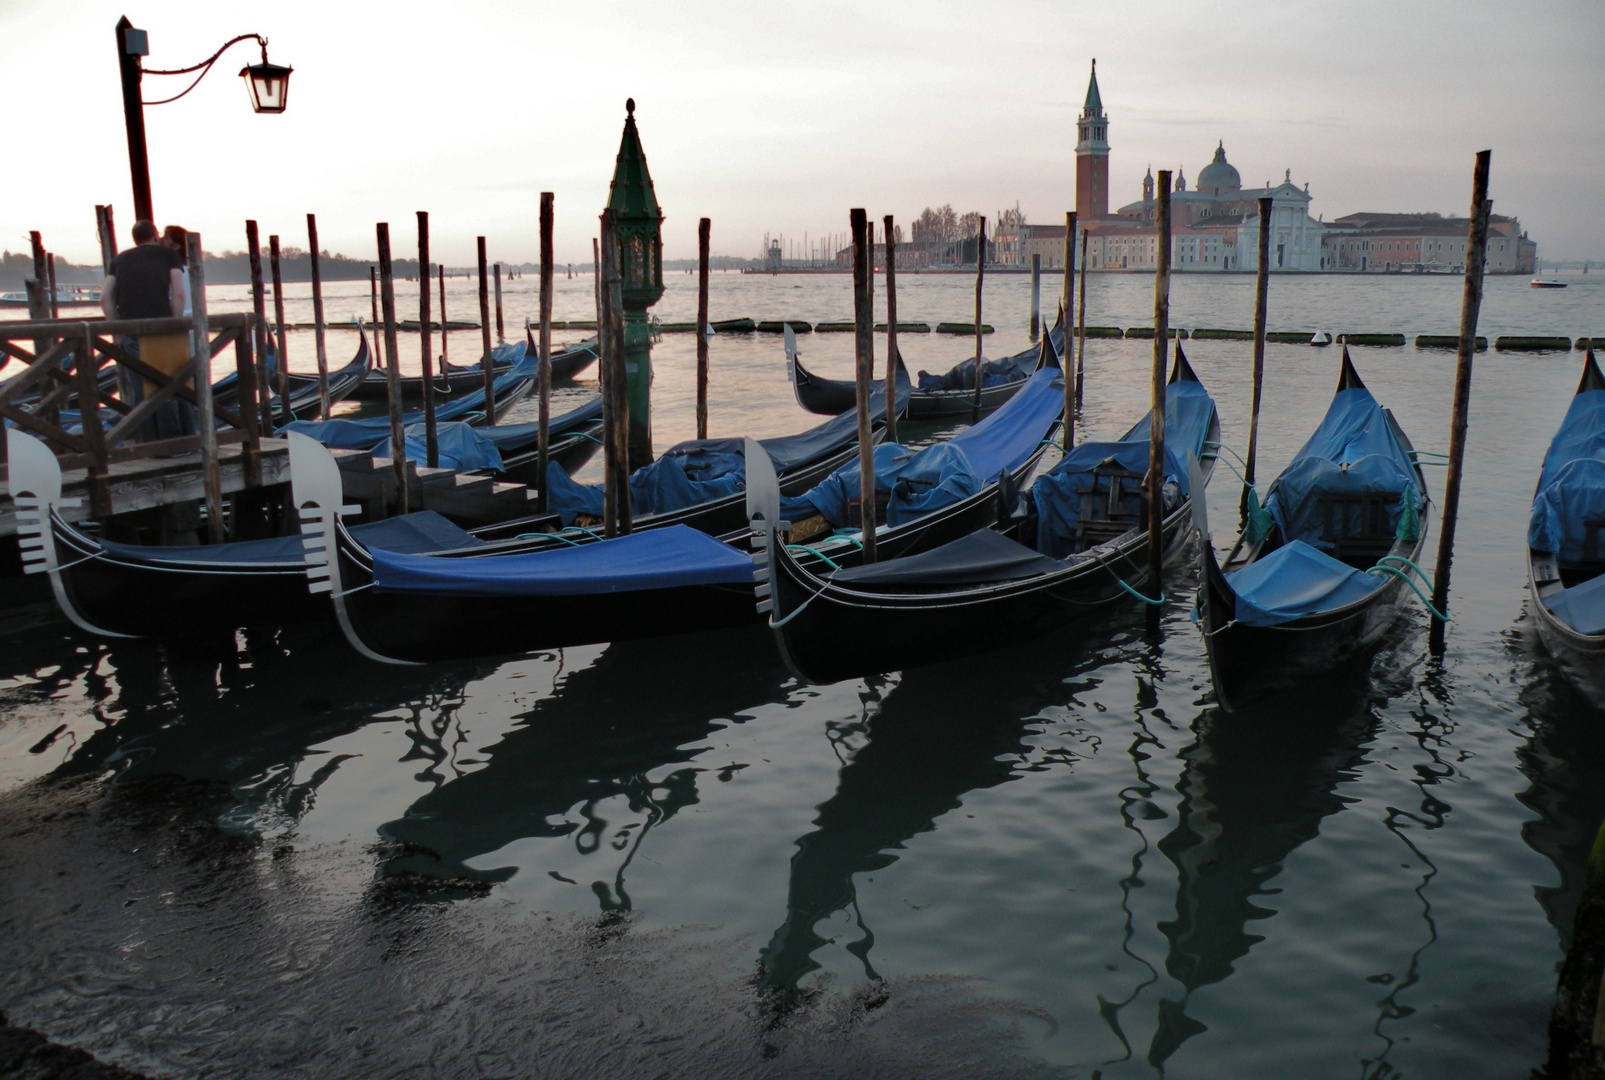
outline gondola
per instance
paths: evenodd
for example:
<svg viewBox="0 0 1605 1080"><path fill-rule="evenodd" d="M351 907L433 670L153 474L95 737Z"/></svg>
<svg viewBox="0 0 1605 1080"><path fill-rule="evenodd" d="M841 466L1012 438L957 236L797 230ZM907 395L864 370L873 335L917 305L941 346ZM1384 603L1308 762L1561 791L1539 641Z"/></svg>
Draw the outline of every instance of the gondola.
<svg viewBox="0 0 1605 1080"><path fill-rule="evenodd" d="M665 636L756 622L754 561L747 527L718 538L677 523L604 540L575 536L565 545L515 553L494 545L417 557L368 549L343 523L339 506L325 503L302 509L310 560L327 560L307 572L313 589L330 594L339 626L355 649L370 659L402 664L519 653L588 643ZM1007 406L951 441L920 452L934 464L956 443L990 480L963 491L939 484L934 488L889 483L888 524L876 526L877 548L889 558L924 550L988 525L998 517L1000 493L1034 467L1058 423L1064 387L1050 346L1043 344L1050 361ZM774 521L782 511L779 484L767 454L754 439L744 440L745 508L749 520ZM814 540L813 556L849 565L858 561L862 543L849 531ZM292 468L338 469L317 444L298 440L292 447ZM819 485L838 493L849 464ZM323 455L322 466L300 464L295 454Z"/></svg>
<svg viewBox="0 0 1605 1080"><path fill-rule="evenodd" d="M111 638L194 634L327 617L327 605L309 594L306 587L307 560L300 536L196 546L149 546L108 542L90 535L73 526L65 512L77 504L61 498L61 471L55 455L37 439L12 430L7 432L11 488L18 511L20 545L26 573L48 573L57 605L73 624L94 635ZM379 548L412 552L472 547L478 541L436 513L424 511L352 528L363 543ZM310 491L292 466L292 491L297 502L340 500L338 467L332 490Z"/></svg>
<svg viewBox="0 0 1605 1080"><path fill-rule="evenodd" d="M1605 407L1605 378L1589 348L1579 387L1544 459L1531 513L1528 540L1529 591L1540 637L1567 679L1592 701L1605 700L1605 542Z"/></svg>
<svg viewBox="0 0 1605 1080"><path fill-rule="evenodd" d="M329 400L332 405L352 395L372 371L371 353L366 335L359 326L359 343L357 353L347 365L328 373ZM289 373L286 378L291 415L310 410L316 412L321 402L318 375ZM231 372L213 384L213 399L215 404L228 408L234 408L239 396L237 373ZM276 379L270 379L270 400L271 414L275 421L280 417L282 407Z"/></svg>
<svg viewBox="0 0 1605 1080"><path fill-rule="evenodd" d="M1222 566L1209 542L1207 523L1201 524L1201 579L1195 615L1203 633L1218 703L1229 711L1256 698L1287 690L1368 653L1399 616L1427 534L1427 487L1411 443L1390 412L1379 405L1356 372L1345 348L1337 391L1322 423L1269 489L1263 510L1252 504L1241 535Z"/></svg>
<svg viewBox="0 0 1605 1080"><path fill-rule="evenodd" d="M1122 601L1145 577L1148 555L1146 480L1149 469L1149 418L1145 417L1116 442L1084 442L1035 483L1016 512L995 525L917 555L835 570L808 566L789 544L770 543L771 626L789 668L800 677L820 684L938 662L1053 629ZM1166 395L1163 557L1167 564L1181 554L1192 535L1191 500L1201 497L1217 455L1221 431L1214 404L1178 347Z"/></svg>
<svg viewBox="0 0 1605 1080"><path fill-rule="evenodd" d="M975 407L975 358L967 359L940 377L921 372L918 386L913 388L907 412L908 419L917 421L974 415ZM854 408L856 400L856 381L829 379L814 374L802 365L794 332L787 326L784 331L788 369L799 406L819 415L836 415ZM1034 344L1027 349L997 361L986 361L980 398L982 413L999 407L1017 392L1034 370L1039 348ZM1055 353L1063 355L1063 314L1048 335ZM900 355L896 359L899 380L909 380Z"/></svg>
<svg viewBox="0 0 1605 1080"><path fill-rule="evenodd" d="M434 378L435 394L444 397L472 396L475 391L483 392L483 368L480 362L464 365L445 363ZM596 336L553 350L551 369L553 382L572 379L598 359L600 342ZM494 347L491 352L494 377L507 373L527 357L534 358L538 353L532 330L526 325L526 340ZM353 396L358 400L388 400L386 373L381 369L374 372L358 387ZM410 376L399 379L404 400L422 401L422 376Z"/></svg>

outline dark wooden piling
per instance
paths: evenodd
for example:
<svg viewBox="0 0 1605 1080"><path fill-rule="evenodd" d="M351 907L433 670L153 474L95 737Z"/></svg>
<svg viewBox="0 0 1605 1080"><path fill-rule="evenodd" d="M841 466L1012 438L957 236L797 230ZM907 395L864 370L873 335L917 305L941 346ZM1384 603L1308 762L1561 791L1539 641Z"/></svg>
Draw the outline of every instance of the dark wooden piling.
<svg viewBox="0 0 1605 1080"><path fill-rule="evenodd" d="M980 420L984 367L982 352L983 333L982 312L986 240L986 219L981 217L978 224L977 269L975 289L974 317L975 337L975 358L973 411L975 420Z"/></svg>
<svg viewBox="0 0 1605 1080"><path fill-rule="evenodd" d="M377 277L377 272L375 266L370 266L371 325L375 328L376 335L380 324ZM382 367L383 359L381 354L375 359ZM376 341L376 350L378 346Z"/></svg>
<svg viewBox="0 0 1605 1080"><path fill-rule="evenodd" d="M1041 257L1039 253L1033 253L1030 260L1031 274L1029 323L1028 328L1030 342L1035 343L1039 340L1041 278Z"/></svg>
<svg viewBox="0 0 1605 1080"><path fill-rule="evenodd" d="M628 435L629 427L629 403L625 387L622 279L614 213L611 208L604 211L601 220L597 277L600 283L601 313L598 329L603 350L601 362L608 388L607 431L604 466L604 536L627 535L631 530Z"/></svg>
<svg viewBox="0 0 1605 1080"><path fill-rule="evenodd" d="M397 512L408 514L410 494L408 490L402 401L396 335L396 315L390 240L387 223L378 223L376 227L378 253L382 319L385 344L388 410L391 436L393 477L397 492Z"/></svg>
<svg viewBox="0 0 1605 1080"><path fill-rule="evenodd" d="M1482 297L1484 268L1491 203L1487 197L1492 150L1483 150L1476 155L1471 206L1450 438L1433 591L1433 605L1438 611L1447 613L1450 576L1467 431L1476 331ZM1440 656L1445 649L1445 623L1433 618L1429 632L1429 650Z"/></svg>
<svg viewBox="0 0 1605 1080"><path fill-rule="evenodd" d="M887 214L883 220L886 249L887 335L887 352L885 384L885 440L890 443L897 442L896 370L898 358L897 334L898 330L895 273L895 232L893 215Z"/></svg>
<svg viewBox="0 0 1605 1080"><path fill-rule="evenodd" d="M708 378L709 348L707 336L708 329L710 236L712 222L707 218L700 218L698 229L699 263L698 274L697 359L697 388L696 411L697 439L708 438Z"/></svg>
<svg viewBox="0 0 1605 1080"><path fill-rule="evenodd" d="M495 378L491 339L486 238L480 235L477 239L478 271L478 290L482 345L482 357L485 421L486 425L495 425L494 382Z"/></svg>
<svg viewBox="0 0 1605 1080"><path fill-rule="evenodd" d="M115 234L113 208L109 205L96 205L97 232L104 273L109 273L111 262L118 252Z"/></svg>
<svg viewBox="0 0 1605 1080"><path fill-rule="evenodd" d="M257 367L257 390L262 426L268 434L272 429L272 386L270 376L265 292L258 227L256 220L246 220L246 227L249 267L250 271L254 320L253 344Z"/></svg>
<svg viewBox="0 0 1605 1080"><path fill-rule="evenodd" d="M315 346L319 386L319 417L326 418L330 415L331 407L328 380L325 315L321 282L321 260L315 214L307 213L311 283L314 317Z"/></svg>
<svg viewBox="0 0 1605 1080"><path fill-rule="evenodd" d="M1076 212L1068 212L1066 216L1066 240L1064 253L1065 263L1063 290L1060 310L1063 317L1063 337L1064 347L1061 362L1064 379L1064 402L1062 422L1063 447L1066 454L1070 453L1074 446L1077 414L1080 406L1080 380L1073 376L1068 362L1070 338L1069 313L1076 270L1074 242L1077 216Z"/></svg>
<svg viewBox="0 0 1605 1080"><path fill-rule="evenodd" d="M1154 283L1154 338L1152 372L1150 438L1150 465L1148 479L1149 596L1155 601L1162 596L1163 545L1162 546L1166 367L1169 344L1169 280L1171 261L1171 171L1162 169L1157 175L1156 268ZM1154 605L1152 612L1156 617L1159 609Z"/></svg>
<svg viewBox="0 0 1605 1080"><path fill-rule="evenodd" d="M288 382L287 328L285 323L279 237L275 234L269 237L270 266L274 297L276 358L277 362L276 381L280 398L280 414L282 424L288 424L295 419L290 406Z"/></svg>
<svg viewBox="0 0 1605 1080"><path fill-rule="evenodd" d="M873 313L869 281L873 273L873 257L866 211L860 207L850 210L850 224L853 240L856 383L856 411L860 469L860 521L864 560L871 563L876 562L876 491L873 441L869 401L873 379L872 355Z"/></svg>
<svg viewBox="0 0 1605 1080"><path fill-rule="evenodd" d="M495 308L496 340L498 344L504 344L505 340L502 293L502 266L499 262L494 265L494 300Z"/></svg>
<svg viewBox="0 0 1605 1080"><path fill-rule="evenodd" d="M432 348L429 276L429 221L427 211L417 211L418 262L420 274L420 320L422 393L426 432L426 463L429 468L439 468L439 453L436 417L433 353Z"/></svg>
<svg viewBox="0 0 1605 1080"><path fill-rule="evenodd" d="M551 192L542 192L540 206L540 281L539 304L540 330L538 344L537 508L543 513L547 508L548 487L551 378L550 362L553 295L553 278L555 195Z"/></svg>
<svg viewBox="0 0 1605 1080"><path fill-rule="evenodd" d="M1081 272L1078 285L1078 313L1076 323L1077 342L1076 346L1077 354L1075 368L1075 404L1078 411L1082 408L1083 404L1086 327L1085 323L1086 313L1087 252L1088 240L1087 233L1081 235L1080 252L1080 260ZM1067 309L1066 316L1067 324L1069 314ZM1069 350L1067 345L1066 352L1067 357Z"/></svg>
<svg viewBox="0 0 1605 1080"><path fill-rule="evenodd" d="M439 299L439 317L441 333L441 370L443 374L449 361L449 339L448 318L446 304L446 272L443 264L437 264L438 295Z"/></svg>
<svg viewBox="0 0 1605 1080"><path fill-rule="evenodd" d="M54 295L49 283L48 256L39 230L29 232L32 255L33 278L31 287L25 284L25 291L29 306L29 320L40 322L53 320ZM34 338L35 355L41 355L55 343L51 337Z"/></svg>
<svg viewBox="0 0 1605 1080"><path fill-rule="evenodd" d="M49 300L50 318L54 320L60 320L59 300L54 252L46 252L46 276Z"/></svg>
<svg viewBox="0 0 1605 1080"><path fill-rule="evenodd" d="M205 291L205 273L203 248L200 233L188 232L186 242L190 284L194 292L191 303L192 326L190 340L191 374L196 395L204 494L208 535L211 543L221 543L224 538L221 481L219 469L217 430L212 390L210 336Z"/></svg>
<svg viewBox="0 0 1605 1080"><path fill-rule="evenodd" d="M1259 227L1255 303L1251 409L1250 428L1245 460L1244 481L1240 503L1240 519L1246 521L1249 494L1255 483L1258 421L1261 407L1268 299L1269 250L1272 198L1266 195L1258 200L1258 217Z"/></svg>

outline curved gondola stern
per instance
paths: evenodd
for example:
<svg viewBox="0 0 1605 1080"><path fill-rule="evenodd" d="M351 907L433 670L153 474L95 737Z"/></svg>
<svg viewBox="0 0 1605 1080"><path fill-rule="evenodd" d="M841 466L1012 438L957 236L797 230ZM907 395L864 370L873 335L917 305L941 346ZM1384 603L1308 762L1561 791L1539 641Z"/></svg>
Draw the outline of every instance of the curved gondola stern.
<svg viewBox="0 0 1605 1080"><path fill-rule="evenodd" d="M1168 384L1174 384L1180 382L1201 382L1192 368L1178 339L1175 344L1175 353L1171 371L1168 380Z"/></svg>
<svg viewBox="0 0 1605 1080"><path fill-rule="evenodd" d="M1576 393L1580 395L1592 391L1605 390L1605 375L1601 371L1596 361L1593 349L1591 345L1586 351L1583 374Z"/></svg>
<svg viewBox="0 0 1605 1080"><path fill-rule="evenodd" d="M1064 370L1059 353L1052 344L1050 332L1042 332L1040 336L1038 359L1034 370L1041 370L1045 368L1062 371Z"/></svg>
<svg viewBox="0 0 1605 1080"><path fill-rule="evenodd" d="M1346 342L1343 347L1339 382L1337 388L1339 392L1351 389L1366 389L1365 385L1353 364Z"/></svg>
<svg viewBox="0 0 1605 1080"><path fill-rule="evenodd" d="M1208 534L1200 544L1200 577L1195 615L1205 641L1206 653L1217 702L1224 711L1233 712L1233 705L1222 675L1223 670L1218 653L1231 633L1231 626L1235 617L1236 595L1221 568ZM1203 500L1194 499L1195 506Z"/></svg>
<svg viewBox="0 0 1605 1080"><path fill-rule="evenodd" d="M369 648L356 631L348 610L338 554L340 518L358 513L361 507L343 504L343 488L338 465L324 446L308 436L293 431L284 433L289 442L292 494L300 519L309 593L330 595L337 622L343 634L355 650L367 658L383 663L406 665L410 663L381 655Z"/></svg>
<svg viewBox="0 0 1605 1080"><path fill-rule="evenodd" d="M54 454L42 441L15 429L6 431L9 488L16 511L19 546L25 574L48 573L53 596L62 612L74 625L87 632L107 638L129 638L135 636L111 631L92 623L74 604L64 581L55 534L56 511L79 506L81 500L64 498L62 494L62 472Z"/></svg>
<svg viewBox="0 0 1605 1080"><path fill-rule="evenodd" d="M779 520L779 487L772 463L760 444L749 437L746 441L746 485L747 511L751 534L753 573L757 614L770 628L783 659L790 671L804 682L810 681L797 667L786 645L784 629L792 609L780 610L787 595L781 580L787 569L783 564L790 557L780 538L791 524Z"/></svg>

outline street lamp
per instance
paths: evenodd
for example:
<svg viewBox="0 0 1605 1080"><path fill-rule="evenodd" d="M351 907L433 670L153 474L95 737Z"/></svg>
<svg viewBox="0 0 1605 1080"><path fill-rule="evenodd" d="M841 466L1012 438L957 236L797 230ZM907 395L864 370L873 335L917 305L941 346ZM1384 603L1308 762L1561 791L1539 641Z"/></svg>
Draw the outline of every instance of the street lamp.
<svg viewBox="0 0 1605 1080"><path fill-rule="evenodd" d="M281 114L285 109L289 76L293 68L270 64L267 55L267 39L258 34L244 34L229 40L206 60L186 68L163 70L142 68L140 58L149 54L148 33L133 26L125 15L119 20L116 29L136 220L154 220L152 204L143 112L144 105L160 105L179 100L193 90L227 49L240 41L255 40L262 49L261 63L241 69L254 112ZM143 74L178 75L198 72L193 82L180 93L162 100L147 102L142 97L141 85Z"/></svg>

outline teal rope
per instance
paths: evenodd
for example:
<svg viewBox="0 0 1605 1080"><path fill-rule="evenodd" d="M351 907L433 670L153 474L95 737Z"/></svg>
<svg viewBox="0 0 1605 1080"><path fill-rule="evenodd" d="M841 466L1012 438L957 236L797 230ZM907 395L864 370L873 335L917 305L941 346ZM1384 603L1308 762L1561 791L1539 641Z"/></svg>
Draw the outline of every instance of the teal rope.
<svg viewBox="0 0 1605 1080"><path fill-rule="evenodd" d="M1383 572L1393 574L1408 585L1421 600L1432 616L1445 623L1451 621L1449 617L1438 610L1416 582L1403 571L1385 563L1380 563L1366 572L1371 573Z"/></svg>
<svg viewBox="0 0 1605 1080"><path fill-rule="evenodd" d="M1150 598L1140 592L1115 575L1114 581L1125 591L1143 603L1153 606L1159 606L1164 604L1166 599L1163 593L1156 599Z"/></svg>
<svg viewBox="0 0 1605 1080"><path fill-rule="evenodd" d="M809 546L800 544L786 544L786 550L806 552L817 557L833 570L841 569L840 565L832 559L821 552Z"/></svg>
<svg viewBox="0 0 1605 1080"><path fill-rule="evenodd" d="M515 535L513 539L518 540L540 538L546 538L558 540L571 546L580 546L577 541L572 540L556 533L544 532L529 532Z"/></svg>
<svg viewBox="0 0 1605 1080"><path fill-rule="evenodd" d="M576 432L575 435L580 438L587 439L603 446L603 440L595 436L585 432Z"/></svg>
<svg viewBox="0 0 1605 1080"><path fill-rule="evenodd" d="M605 539L602 535L591 530L575 525L563 528L562 532L576 531L597 540Z"/></svg>

